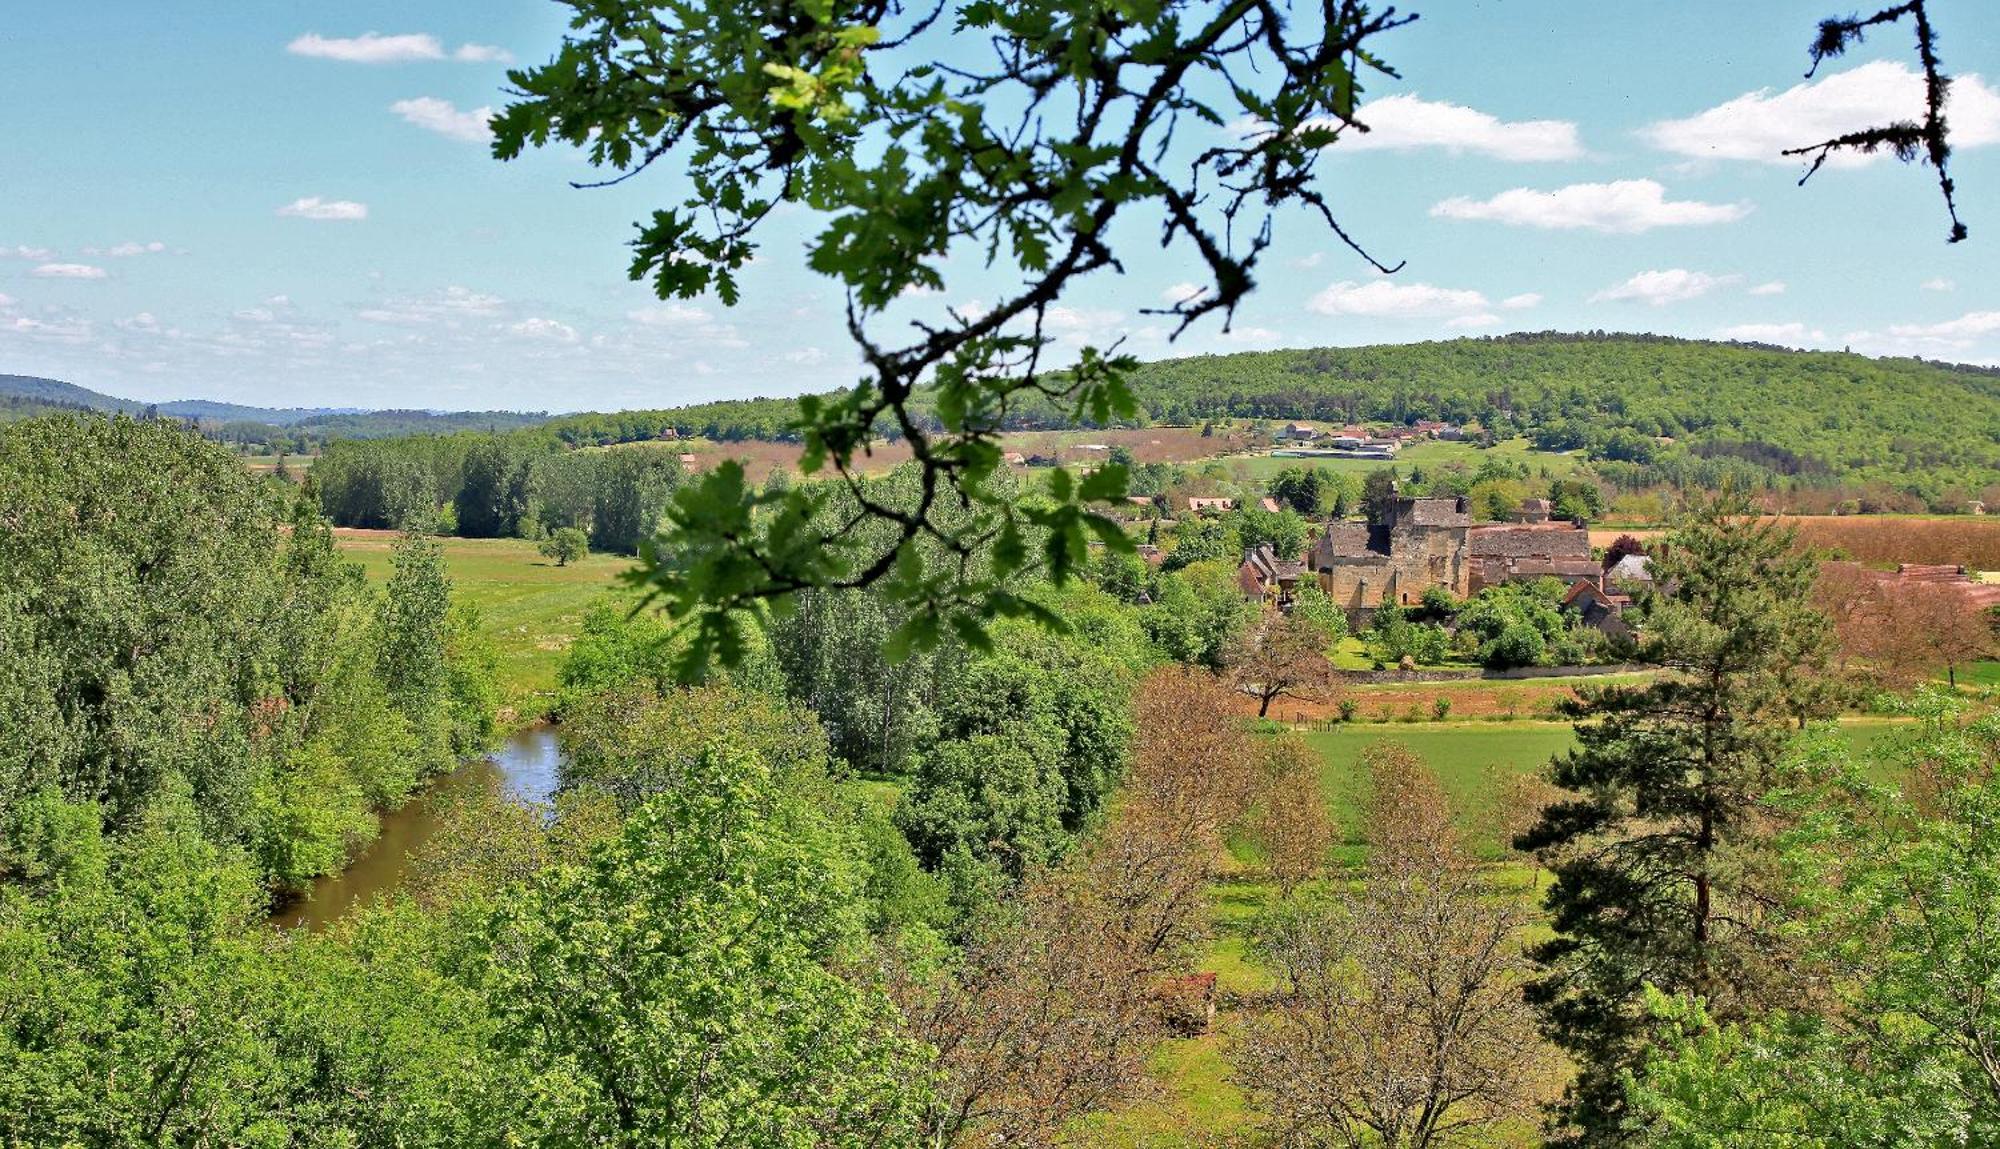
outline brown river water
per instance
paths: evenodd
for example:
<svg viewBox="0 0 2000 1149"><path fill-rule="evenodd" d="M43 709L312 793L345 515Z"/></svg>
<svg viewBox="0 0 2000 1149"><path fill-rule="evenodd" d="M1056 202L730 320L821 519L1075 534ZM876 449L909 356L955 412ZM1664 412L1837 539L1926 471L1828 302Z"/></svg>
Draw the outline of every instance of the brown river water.
<svg viewBox="0 0 2000 1149"><path fill-rule="evenodd" d="M409 856L439 828L431 799L474 787L497 789L519 802L532 803L549 799L558 784L562 756L553 727L538 724L515 731L491 755L468 762L411 797L402 807L382 815L379 836L341 872L316 879L306 897L285 905L271 916L272 924L285 928L321 929L350 912L399 887L405 879Z"/></svg>

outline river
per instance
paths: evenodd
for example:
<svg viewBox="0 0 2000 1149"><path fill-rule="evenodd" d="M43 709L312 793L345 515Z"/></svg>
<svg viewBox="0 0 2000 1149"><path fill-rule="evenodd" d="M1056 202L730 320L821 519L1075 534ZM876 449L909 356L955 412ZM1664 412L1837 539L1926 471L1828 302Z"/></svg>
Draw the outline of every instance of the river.
<svg viewBox="0 0 2000 1149"><path fill-rule="evenodd" d="M553 727L536 725L514 731L491 755L468 762L416 794L397 809L382 815L379 835L343 871L316 879L306 897L281 907L270 919L275 926L318 930L403 884L410 854L438 829L431 799L474 787L497 788L518 802L529 803L549 799L558 784L562 755Z"/></svg>

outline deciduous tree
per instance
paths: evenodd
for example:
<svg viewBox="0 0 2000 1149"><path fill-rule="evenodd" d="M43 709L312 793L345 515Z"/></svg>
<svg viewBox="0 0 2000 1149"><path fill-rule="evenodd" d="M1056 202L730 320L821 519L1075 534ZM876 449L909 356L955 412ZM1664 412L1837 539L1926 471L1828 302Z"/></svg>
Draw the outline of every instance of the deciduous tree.
<svg viewBox="0 0 2000 1149"><path fill-rule="evenodd" d="M1367 755L1374 790L1368 805L1369 856L1359 890L1324 901L1283 900L1259 925L1258 948L1281 977L1275 1007L1247 1025L1239 1048L1239 1076L1281 1144L1420 1149L1467 1142L1496 1124L1532 1112L1551 1075L1550 1058L1519 990L1527 971L1517 938L1526 916L1510 899L1496 898L1460 842L1442 789L1422 763L1406 751L1385 744Z"/></svg>

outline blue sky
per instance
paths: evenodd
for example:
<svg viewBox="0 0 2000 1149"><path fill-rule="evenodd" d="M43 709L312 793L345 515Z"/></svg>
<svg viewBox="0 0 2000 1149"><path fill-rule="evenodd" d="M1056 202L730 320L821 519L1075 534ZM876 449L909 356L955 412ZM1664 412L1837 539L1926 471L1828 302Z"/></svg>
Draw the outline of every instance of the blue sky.
<svg viewBox="0 0 2000 1149"><path fill-rule="evenodd" d="M580 410L819 390L852 381L837 289L802 267L812 220L801 212L776 221L733 309L711 300L662 305L624 273L631 220L678 197L671 173L656 171L613 190L571 190L589 169L559 150L502 165L488 157L481 109L503 105L506 66L544 60L560 40L565 10L548 3L123 3L17 6L0 30L0 372L48 375L136 399L206 397L272 405ZM1402 272L1381 277L1303 215L1283 216L1257 292L1226 335L1212 318L1170 344L1155 308L1195 275L1188 255L1138 238L1124 274L1084 282L1050 323L1064 346L1118 339L1145 357L1271 347L1409 341L1518 330L1633 330L2000 363L2000 25L1982 0L1933 0L1944 60L1954 75L1955 172L1971 240L1951 246L1932 173L1884 159L1830 166L1803 189L1777 148L1919 111L1907 31L1889 29L1806 84L1804 47L1827 1L1659 4L1461 0L1414 5L1423 18L1378 45L1405 78L1369 87L1371 135L1334 145L1320 179L1350 232ZM942 305L990 299L993 279L955 259Z"/></svg>

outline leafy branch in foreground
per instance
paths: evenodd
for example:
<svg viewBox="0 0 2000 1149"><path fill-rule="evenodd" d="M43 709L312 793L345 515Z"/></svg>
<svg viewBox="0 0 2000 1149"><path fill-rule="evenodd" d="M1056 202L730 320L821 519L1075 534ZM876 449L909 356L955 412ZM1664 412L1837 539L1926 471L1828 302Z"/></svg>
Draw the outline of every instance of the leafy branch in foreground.
<svg viewBox="0 0 2000 1149"><path fill-rule="evenodd" d="M1002 460L997 436L1011 403L1038 396L1098 422L1133 413L1128 357L1090 346L1062 371L1048 368L1050 310L1085 275L1123 267L1111 233L1121 218L1157 228L1161 245L1192 250L1204 273L1201 290L1163 310L1181 329L1211 312L1228 317L1252 288L1276 208L1301 204L1352 246L1313 178L1320 151L1351 127L1363 71L1394 75L1366 45L1414 17L1348 0L1325 0L1297 11L1281 0L950 0L909 9L894 0L772 0L742 4L569 0L573 29L549 64L510 73L518 98L494 119L495 154L505 160L555 140L581 148L620 183L667 157L686 179L686 198L639 225L630 272L668 299L712 292L732 305L758 229L781 202L807 206L823 220L806 261L844 288L847 327L866 369L848 392L799 402L805 473L831 470L837 482L758 492L729 464L678 494L646 578L669 615L695 622L693 658L731 660L740 652L743 610L811 588L879 585L914 609L904 640L923 645L950 628L975 641L991 617L1031 612L1004 588L1015 575L1039 570L1060 581L1079 565L1091 536L1118 550L1132 545L1112 521L1087 509L1124 493L1123 469L1107 466L1080 480L1056 471L1045 499L1026 505L1000 496L991 481ZM945 308L943 317L891 325L885 314L905 293L943 291L947 262L1020 273L1019 283L989 308ZM899 506L874 499L860 475L872 441L886 433L906 441L919 471L918 499ZM834 488L843 488L852 512L832 519L821 513ZM935 418L919 419L910 402L921 387ZM892 525L886 546L864 527Z"/></svg>
<svg viewBox="0 0 2000 1149"><path fill-rule="evenodd" d="M1900 160L1908 163L1921 157L1935 167L1951 224L1947 242L1955 243L1967 238L1968 230L1956 215L1955 186L1948 172L1949 147L1944 109L1951 79L1942 72L1925 0L1908 0L1865 17L1832 18L1821 22L1811 53L1813 64L1806 75L1809 79L1826 59L1842 55L1850 45L1860 43L1870 27L1898 22L1905 16L1913 17L1918 53L1925 75L1925 115L1921 122L1904 120L1844 134L1816 144L1784 150L1783 155L1812 156L1811 165L1798 182L1801 186L1814 175L1834 152L1845 149L1871 155L1886 147Z"/></svg>

